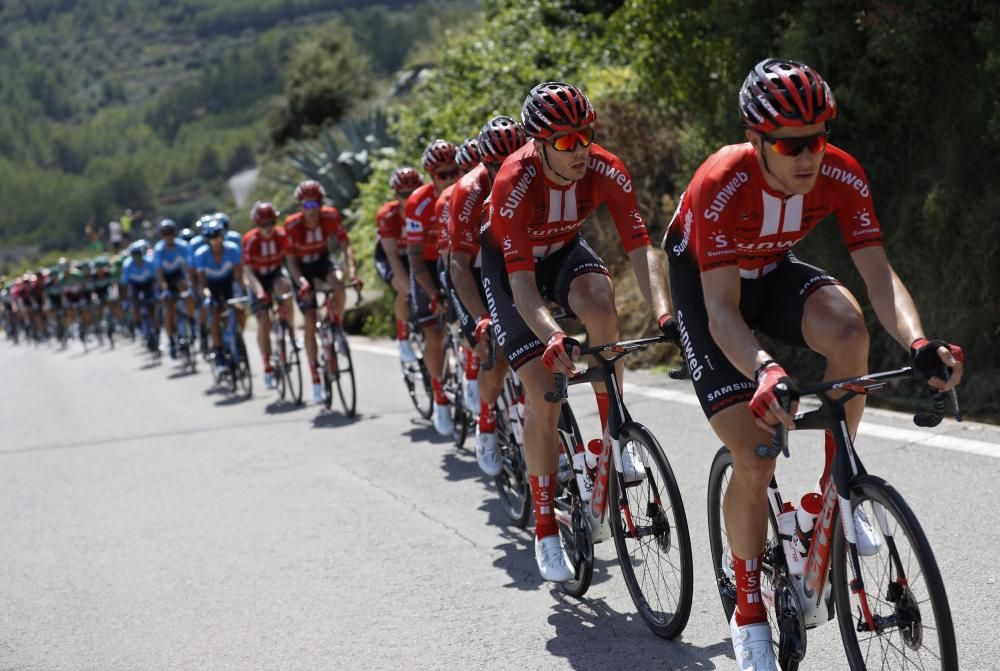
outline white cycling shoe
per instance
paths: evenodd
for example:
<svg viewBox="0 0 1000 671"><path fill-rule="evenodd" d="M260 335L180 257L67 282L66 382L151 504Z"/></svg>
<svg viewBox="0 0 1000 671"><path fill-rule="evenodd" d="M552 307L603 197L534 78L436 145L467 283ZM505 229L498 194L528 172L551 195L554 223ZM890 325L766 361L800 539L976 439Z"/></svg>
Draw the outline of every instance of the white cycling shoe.
<svg viewBox="0 0 1000 671"><path fill-rule="evenodd" d="M495 432L491 432L485 433L480 431L477 426L476 445L476 454L478 464L483 473L493 478L502 472L502 459L497 446L497 438Z"/></svg>
<svg viewBox="0 0 1000 671"><path fill-rule="evenodd" d="M879 553L882 543L879 532L874 527L863 508L859 505L854 511L853 515L854 519L854 523L857 539L857 549L859 554L863 556L873 556Z"/></svg>
<svg viewBox="0 0 1000 671"><path fill-rule="evenodd" d="M636 453L632 445L628 445L622 449L623 475L626 482L636 482L646 478L646 470L640 454Z"/></svg>
<svg viewBox="0 0 1000 671"><path fill-rule="evenodd" d="M315 403L320 404L324 403L325 398L324 391L323 387L321 383L314 383L312 386L313 395L313 399Z"/></svg>
<svg viewBox="0 0 1000 671"><path fill-rule="evenodd" d="M416 361L417 357L413 350L409 340L398 340L398 344L400 360L404 363L412 363Z"/></svg>
<svg viewBox="0 0 1000 671"><path fill-rule="evenodd" d="M440 405L436 402L433 403L433 425L438 434L445 436L451 436L453 432L454 427L451 415L450 404Z"/></svg>
<svg viewBox="0 0 1000 671"><path fill-rule="evenodd" d="M480 397L478 385L478 379L464 379L463 385L464 399L465 407L472 412L478 413L480 406Z"/></svg>
<svg viewBox="0 0 1000 671"><path fill-rule="evenodd" d="M779 671L774 649L771 638L771 628L768 622L746 625L740 627L735 624L735 612L730 621L730 629L734 652L738 671Z"/></svg>
<svg viewBox="0 0 1000 671"><path fill-rule="evenodd" d="M266 389L272 390L276 387L274 373L270 371L265 371L263 377L263 384Z"/></svg>
<svg viewBox="0 0 1000 671"><path fill-rule="evenodd" d="M565 582L570 580L575 576L569 560L562 546L560 535L556 534L540 539L536 538L535 545L535 557L540 573L545 580L555 582Z"/></svg>

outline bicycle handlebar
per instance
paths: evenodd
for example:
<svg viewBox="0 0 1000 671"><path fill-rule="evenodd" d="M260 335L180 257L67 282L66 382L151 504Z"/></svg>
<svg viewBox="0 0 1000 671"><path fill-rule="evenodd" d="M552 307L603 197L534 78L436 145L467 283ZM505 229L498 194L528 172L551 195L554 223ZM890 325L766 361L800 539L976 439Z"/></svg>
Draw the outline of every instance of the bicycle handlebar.
<svg viewBox="0 0 1000 671"><path fill-rule="evenodd" d="M594 356L600 366L611 366L620 358L653 344L668 342L669 338L663 335L653 337L609 343L585 348L581 348L579 356ZM544 396L545 400L551 403L559 403L567 397L569 381L566 375L559 373L554 373L554 390L545 392ZM595 355L611 353L611 357L597 356ZM583 373L574 376L574 378L580 377Z"/></svg>

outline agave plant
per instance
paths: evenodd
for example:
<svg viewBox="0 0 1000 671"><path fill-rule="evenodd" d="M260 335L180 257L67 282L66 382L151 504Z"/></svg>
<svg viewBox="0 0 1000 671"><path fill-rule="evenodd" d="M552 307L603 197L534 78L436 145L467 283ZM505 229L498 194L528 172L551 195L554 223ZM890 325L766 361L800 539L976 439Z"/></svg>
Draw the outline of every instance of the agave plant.
<svg viewBox="0 0 1000 671"><path fill-rule="evenodd" d="M372 165L375 160L394 156L397 142L388 132L385 115L381 108L377 108L365 119L350 119L342 122L332 129L325 129L313 140L296 142L293 146L289 156L289 163L303 176L320 182L333 204L345 214L345 218L351 219L349 206L358 195L358 184L364 182L372 173Z"/></svg>

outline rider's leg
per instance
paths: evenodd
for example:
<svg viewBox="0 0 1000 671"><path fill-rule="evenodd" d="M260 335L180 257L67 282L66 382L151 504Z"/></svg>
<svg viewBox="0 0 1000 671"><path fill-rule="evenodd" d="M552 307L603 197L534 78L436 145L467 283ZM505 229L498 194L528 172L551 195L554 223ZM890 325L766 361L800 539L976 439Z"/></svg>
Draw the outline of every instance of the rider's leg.
<svg viewBox="0 0 1000 671"><path fill-rule="evenodd" d="M262 357L263 366L265 373L271 371L271 345L270 341L271 323L269 309L263 308L258 311L256 315L257 323L257 337L258 347Z"/></svg>
<svg viewBox="0 0 1000 671"><path fill-rule="evenodd" d="M317 360L316 323L316 317L317 311L315 307L311 307L303 312L304 326L304 335L305 347L311 375L312 384L318 384L320 380L319 376Z"/></svg>
<svg viewBox="0 0 1000 671"><path fill-rule="evenodd" d="M732 475L723 500L723 513L729 545L733 555L737 592L737 625L767 621L760 593L760 561L766 538L768 513L767 488L774 474L776 460L757 456L755 450L757 445L767 445L770 441L770 435L755 425L747 403L738 403L725 408L710 418L710 422L717 435L729 449L734 461Z"/></svg>
<svg viewBox="0 0 1000 671"><path fill-rule="evenodd" d="M177 304L176 299L173 295L164 298L164 327L170 339L173 340L175 335L176 313Z"/></svg>
<svg viewBox="0 0 1000 671"><path fill-rule="evenodd" d="M613 284L610 277L597 273L588 273L579 276L571 282L569 294L569 307L583 323L587 331L589 343L600 344L616 341L619 337L617 314ZM608 396L603 382L595 382L594 387L603 432L607 432L608 410ZM620 361L615 365L618 382L622 382L624 363Z"/></svg>
<svg viewBox="0 0 1000 671"><path fill-rule="evenodd" d="M342 272L336 269L332 269L326 276L326 280L331 290L329 294L327 310L331 310L329 314L332 321L337 324L342 324L346 300L346 293L342 279Z"/></svg>
<svg viewBox="0 0 1000 671"><path fill-rule="evenodd" d="M213 348L217 351L222 349L221 320L222 306L214 303L211 305L210 329Z"/></svg>
<svg viewBox="0 0 1000 671"><path fill-rule="evenodd" d="M526 396L524 434L524 445L527 468L532 484L536 511L536 539L559 533L551 503L553 499L559 454L557 447L556 431L561 404L547 401L543 395L553 389L553 374L544 365L540 357L535 357L521 366L517 372L523 384ZM546 478L549 491L537 491L546 487Z"/></svg>

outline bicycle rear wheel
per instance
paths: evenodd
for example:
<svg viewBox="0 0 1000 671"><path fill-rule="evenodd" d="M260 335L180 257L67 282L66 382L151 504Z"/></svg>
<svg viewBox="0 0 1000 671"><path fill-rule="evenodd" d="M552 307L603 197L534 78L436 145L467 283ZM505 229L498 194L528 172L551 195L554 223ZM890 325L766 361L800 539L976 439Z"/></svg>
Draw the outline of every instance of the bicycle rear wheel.
<svg viewBox="0 0 1000 671"><path fill-rule="evenodd" d="M504 512L514 525L522 529L526 527L531 515L531 496L522 449L517 442L506 413L498 409L496 433L502 464L502 470L494 479Z"/></svg>
<svg viewBox="0 0 1000 671"><path fill-rule="evenodd" d="M555 502L557 513L557 520L562 517L559 526L565 551L574 569L574 578L560 585L565 592L573 596L580 597L586 593L592 583L594 564L594 548L589 519L585 508L591 504L582 500L575 475L572 470L573 458L578 445L582 446L582 436L569 404L563 403L557 429L564 454L569 466L569 473L559 478Z"/></svg>
<svg viewBox="0 0 1000 671"><path fill-rule="evenodd" d="M235 362L235 373L237 378L241 393L244 399L250 399L252 396L252 379L248 355L244 340L241 334L237 333L235 336L235 340L238 357Z"/></svg>
<svg viewBox="0 0 1000 671"><path fill-rule="evenodd" d="M429 373L423 358L423 339L417 330L410 328L409 339L413 351L417 356L417 361L409 363L401 363L404 380L408 393L415 408L423 419L430 419L433 411L433 392Z"/></svg>
<svg viewBox="0 0 1000 671"><path fill-rule="evenodd" d="M646 477L634 483L627 483L625 493L626 507L609 511L612 530L620 565L632 599L648 627L660 637L669 639L681 634L690 616L693 590L693 571L689 531L681 494L668 460L655 437L641 424L629 422L622 426L620 437L622 451L630 447L634 459L638 459L645 467ZM619 480L613 468L610 475L609 506L619 502Z"/></svg>
<svg viewBox="0 0 1000 671"><path fill-rule="evenodd" d="M303 385L300 351L295 338L295 332L285 320L281 322L281 348L280 352L287 381L290 398L297 405L302 405Z"/></svg>
<svg viewBox="0 0 1000 671"><path fill-rule="evenodd" d="M345 332L336 328L334 340L334 354L337 362L335 380L339 396L346 415L353 418L356 414L356 390L354 369L348 341Z"/></svg>
<svg viewBox="0 0 1000 671"><path fill-rule="evenodd" d="M857 478L851 485L850 498L853 509L861 507L870 521L880 542L878 552L872 556L858 556L858 566L864 586L864 595L854 593L851 587L855 572L848 566L851 559L844 533L835 533L832 551L833 591L843 644L851 669L907 669L911 668L958 669L957 650L951 613L942 578L928 541L916 517L897 490L880 478L868 475ZM865 597L876 626L876 631L868 629L866 619L861 614L861 599Z"/></svg>

